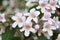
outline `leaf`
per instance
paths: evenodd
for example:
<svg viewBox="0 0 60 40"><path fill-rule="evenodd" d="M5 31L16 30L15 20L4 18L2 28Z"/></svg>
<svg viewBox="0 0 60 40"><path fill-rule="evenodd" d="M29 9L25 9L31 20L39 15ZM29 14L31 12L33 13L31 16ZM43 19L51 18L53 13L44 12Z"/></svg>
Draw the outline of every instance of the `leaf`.
<svg viewBox="0 0 60 40"><path fill-rule="evenodd" d="M6 28L6 32L2 34L2 40L12 40L14 38L14 34L16 30L16 29L11 30L8 28Z"/></svg>
<svg viewBox="0 0 60 40"><path fill-rule="evenodd" d="M43 35L39 36L38 35L38 40L46 40L46 37Z"/></svg>

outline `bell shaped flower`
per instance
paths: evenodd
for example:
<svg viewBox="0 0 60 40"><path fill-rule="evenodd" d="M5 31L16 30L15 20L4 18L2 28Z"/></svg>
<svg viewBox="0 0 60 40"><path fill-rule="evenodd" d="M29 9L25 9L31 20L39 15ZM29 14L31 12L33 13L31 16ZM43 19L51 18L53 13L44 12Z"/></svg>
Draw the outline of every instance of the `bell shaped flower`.
<svg viewBox="0 0 60 40"><path fill-rule="evenodd" d="M14 28L18 25L18 27L22 27L26 19L26 17L21 14L23 13L17 12L13 17L12 15L12 20L16 21L12 24L13 29Z"/></svg>
<svg viewBox="0 0 60 40"><path fill-rule="evenodd" d="M60 24L60 20L59 22L58 17L53 17L53 24L51 24L57 28L59 28Z"/></svg>
<svg viewBox="0 0 60 40"><path fill-rule="evenodd" d="M35 10L35 8L34 8L30 10L30 13L27 13L24 15L28 16L27 21L31 21L32 19L36 24L38 22L38 18L37 18L39 14L40 16L40 12Z"/></svg>
<svg viewBox="0 0 60 40"><path fill-rule="evenodd" d="M22 32L24 31L24 34L27 38L29 36L30 32L35 33L36 32L34 28L32 26L32 22L25 22L23 28L19 30Z"/></svg>
<svg viewBox="0 0 60 40"><path fill-rule="evenodd" d="M59 7L59 5L57 5L58 1L59 0L50 0L50 8L51 6L52 10L56 10L56 7L60 8Z"/></svg>
<svg viewBox="0 0 60 40"><path fill-rule="evenodd" d="M53 31L51 30L56 30L56 27L51 25L50 23L46 22L45 22L43 26L42 32L45 33L45 36L51 36L49 37L53 36Z"/></svg>
<svg viewBox="0 0 60 40"><path fill-rule="evenodd" d="M41 9L41 12L44 13L45 12L45 8L49 8L48 5L48 0L39 0L39 5L35 8L40 9Z"/></svg>

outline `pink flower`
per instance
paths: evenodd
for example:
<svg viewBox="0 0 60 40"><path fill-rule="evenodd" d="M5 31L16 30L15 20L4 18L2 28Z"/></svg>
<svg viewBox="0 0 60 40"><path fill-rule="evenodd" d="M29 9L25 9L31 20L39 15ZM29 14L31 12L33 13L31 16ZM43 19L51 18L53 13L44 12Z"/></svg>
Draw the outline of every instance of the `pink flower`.
<svg viewBox="0 0 60 40"><path fill-rule="evenodd" d="M16 16L12 16L12 20L16 21L12 24L13 29L14 28L18 25L18 27L22 27L26 19L26 17L21 15L23 14L18 12L14 15Z"/></svg>
<svg viewBox="0 0 60 40"><path fill-rule="evenodd" d="M40 13L40 12L35 10L35 8L34 8L30 10L30 13L27 13L24 15L28 16L27 21L31 21L32 19L36 24L38 22L38 18L37 18Z"/></svg>
<svg viewBox="0 0 60 40"><path fill-rule="evenodd" d="M23 28L19 30L22 32L24 31L24 34L26 37L29 36L30 32L35 33L36 32L34 28L32 26L32 22L25 22Z"/></svg>
<svg viewBox="0 0 60 40"><path fill-rule="evenodd" d="M53 17L53 24L51 24L57 28L59 28L60 24L60 20L59 22L58 17Z"/></svg>

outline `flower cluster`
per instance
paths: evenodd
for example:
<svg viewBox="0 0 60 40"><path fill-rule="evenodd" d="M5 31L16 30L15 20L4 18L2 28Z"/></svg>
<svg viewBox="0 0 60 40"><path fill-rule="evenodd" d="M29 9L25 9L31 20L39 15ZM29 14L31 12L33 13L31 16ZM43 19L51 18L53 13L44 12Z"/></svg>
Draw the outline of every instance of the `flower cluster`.
<svg viewBox="0 0 60 40"><path fill-rule="evenodd" d="M38 3L38 6L35 8L30 9L30 11L25 13L22 13L18 10L20 9L13 11L15 12L12 12L16 14L10 18L15 22L13 24L12 22L12 27L15 28L18 26L20 29L19 29L21 33L22 31L27 38L31 33L35 33L33 34L37 33L39 37L40 36L42 35L40 34L44 34L49 40L52 35L53 37L53 30L54 30L58 29L60 25L60 21L59 21L58 17L56 17L54 16L53 18L51 17L53 13L54 14L56 10L56 8L60 8L60 1L58 0L27 0L26 6L31 6L31 3L36 3L34 2ZM5 22L7 21L5 17L5 14L1 14L0 12L0 22L4 23ZM11 0L9 1L11 2L10 7L16 6L13 4L16 3ZM42 14L44 15L40 18L39 15ZM40 11L36 11L39 9L42 9ZM4 1L3 4L7 2L5 1ZM6 3L4 6L7 5ZM57 40L59 40L58 38ZM41 12L42 12L42 13L41 14Z"/></svg>
<svg viewBox="0 0 60 40"><path fill-rule="evenodd" d="M23 28L19 30L22 32L24 31L24 34L26 37L29 36L30 32L35 33L39 34L37 35L40 36L42 32L48 39L52 36L53 36L53 30L54 30L58 29L60 25L59 26L60 22L58 19L58 17L55 17L51 18L52 14L51 16L51 13L47 13L47 15L45 12L42 18L41 19L39 18L40 12L38 11L34 8L30 10L30 12L25 13L21 13L18 11L16 11L14 16L12 16L12 20L16 21L12 24L13 29L14 28L18 25L19 28ZM38 21L40 20L44 21L42 20L47 21L42 23ZM40 25L43 24L42 26ZM40 23L42 24L39 24ZM33 24L34 24L34 25L33 26Z"/></svg>
<svg viewBox="0 0 60 40"><path fill-rule="evenodd" d="M59 8L59 5L58 5L58 0L34 0L32 1L32 0L29 0L26 5L28 6L29 4L33 2L38 2L40 4L36 7L36 9L34 8L31 9L30 12L27 12L27 13L21 13L18 11L15 12L16 13L15 16L12 16L12 18L15 22L12 25L13 28L15 28L18 25L18 27L23 29L20 29L21 32L23 32L24 31L24 34L25 36L29 36L30 33L31 31L32 33L37 33L39 37L41 35L42 32L49 39L51 36L53 36L53 30L56 30L57 28L59 28L60 25L59 24L60 24L59 20L58 20L58 17L53 17L53 18L51 18L52 15L50 15L55 13L56 7ZM39 16L41 14L40 11L37 11L36 9L41 9L41 11L44 14L41 19L39 18ZM40 23L39 20L43 20L47 22L44 22L44 23L39 24ZM40 25L43 24L42 26ZM35 24L34 23L35 23ZM34 24L34 25L33 25Z"/></svg>

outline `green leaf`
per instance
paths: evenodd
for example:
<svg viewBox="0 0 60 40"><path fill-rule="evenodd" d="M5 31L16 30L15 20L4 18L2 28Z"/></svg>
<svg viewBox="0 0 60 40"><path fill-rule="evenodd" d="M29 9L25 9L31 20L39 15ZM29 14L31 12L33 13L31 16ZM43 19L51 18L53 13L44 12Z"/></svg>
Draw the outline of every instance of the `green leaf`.
<svg viewBox="0 0 60 40"><path fill-rule="evenodd" d="M38 35L38 40L46 40L46 37L43 35L39 36Z"/></svg>
<svg viewBox="0 0 60 40"><path fill-rule="evenodd" d="M6 32L2 34L2 40L12 40L14 38L14 34L16 30L17 29L10 30L10 28L6 28Z"/></svg>

